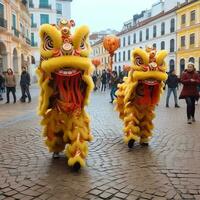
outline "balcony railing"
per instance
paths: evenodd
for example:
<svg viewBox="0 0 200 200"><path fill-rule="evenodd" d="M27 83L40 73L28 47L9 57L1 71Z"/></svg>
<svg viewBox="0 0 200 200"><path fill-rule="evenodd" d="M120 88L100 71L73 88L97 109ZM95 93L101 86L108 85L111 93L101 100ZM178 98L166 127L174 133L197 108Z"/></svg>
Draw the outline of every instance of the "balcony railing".
<svg viewBox="0 0 200 200"><path fill-rule="evenodd" d="M33 47L37 47L38 46L37 42L31 41L31 46Z"/></svg>
<svg viewBox="0 0 200 200"><path fill-rule="evenodd" d="M31 26L31 28L37 28L37 24L36 23L32 23Z"/></svg>
<svg viewBox="0 0 200 200"><path fill-rule="evenodd" d="M19 38L19 34L20 34L19 30L18 30L14 27L12 27L13 32L14 30L14 35Z"/></svg>
<svg viewBox="0 0 200 200"><path fill-rule="evenodd" d="M7 20L5 20L5 19L0 17L0 27L7 28Z"/></svg>
<svg viewBox="0 0 200 200"><path fill-rule="evenodd" d="M31 43L31 42L29 38L26 38L26 43L30 45Z"/></svg>
<svg viewBox="0 0 200 200"><path fill-rule="evenodd" d="M51 9L51 5L41 4L40 3L39 8L50 9Z"/></svg>

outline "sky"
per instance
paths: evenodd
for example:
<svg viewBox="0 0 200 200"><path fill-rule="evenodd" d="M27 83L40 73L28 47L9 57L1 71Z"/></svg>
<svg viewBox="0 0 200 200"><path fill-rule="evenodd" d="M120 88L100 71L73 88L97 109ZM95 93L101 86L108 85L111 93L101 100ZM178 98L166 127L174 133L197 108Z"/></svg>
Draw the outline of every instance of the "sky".
<svg viewBox="0 0 200 200"><path fill-rule="evenodd" d="M122 30L123 22L124 22L130 19L131 19L134 14L138 14L143 10L150 9L152 4L158 2L158 0L73 0L71 4L71 18L75 20L76 26L79 26L85 24L89 26L90 27L90 31L93 32L104 30L108 28L114 29L118 31Z"/></svg>

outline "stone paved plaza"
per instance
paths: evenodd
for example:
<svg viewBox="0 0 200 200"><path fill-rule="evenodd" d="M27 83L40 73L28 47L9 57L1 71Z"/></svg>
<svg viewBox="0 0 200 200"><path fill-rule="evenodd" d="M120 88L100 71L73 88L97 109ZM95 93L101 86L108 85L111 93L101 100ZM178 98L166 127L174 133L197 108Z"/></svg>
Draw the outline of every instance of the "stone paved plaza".
<svg viewBox="0 0 200 200"><path fill-rule="evenodd" d="M159 200L170 199L200 199L200 105L197 105L197 123L190 125L186 124L185 107L184 101L180 103L181 108L175 109L172 101L170 109L165 108L164 96L156 111L157 115L154 121L155 125L154 136L150 143L149 147L142 147L137 145L131 150L123 143L122 134L122 124L118 117L118 115L113 109L113 105L109 103L109 94L98 92L92 94L91 103L88 108L90 114L92 119L92 132L94 136L94 140L89 144L89 155L87 159L87 166L78 172L73 172L67 165L66 157L63 154L60 159L52 160L52 156L44 145L41 135L41 128L39 124L39 117L36 116L37 94L37 88L33 88L35 96L31 104L22 104L18 102L14 105L12 104L8 105L0 104L0 200L3 199L9 200L14 199L26 200L30 199L69 200L75 200L87 199L94 200L107 199L118 200L122 199L133 200L138 199L142 200L147 199Z"/></svg>

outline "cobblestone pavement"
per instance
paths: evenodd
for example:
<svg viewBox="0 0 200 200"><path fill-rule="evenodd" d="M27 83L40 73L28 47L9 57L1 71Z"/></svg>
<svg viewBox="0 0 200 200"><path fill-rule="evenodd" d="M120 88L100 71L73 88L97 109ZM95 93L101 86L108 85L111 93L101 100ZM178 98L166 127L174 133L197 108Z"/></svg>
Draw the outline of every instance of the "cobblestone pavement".
<svg viewBox="0 0 200 200"><path fill-rule="evenodd" d="M89 154L86 167L78 172L73 172L66 164L66 159L63 154L59 160L52 160L51 156L43 144L40 132L39 119L34 112L36 103L28 103L29 109L25 109L23 113L15 112L8 122L5 117L0 125L0 199L18 199L22 200L27 199L46 199L53 200L59 199L63 200L84 199L110 199L114 200L125 199L129 200L142 199L140 200L149 199L157 200L172 199L200 199L200 131L200 105L197 106L197 123L190 125L186 124L185 106L183 101L180 108L176 109L172 107L168 109L164 107L164 101L162 101L156 110L157 116L155 120L155 127L154 136L148 148L137 145L131 150L123 143L122 136L122 124L118 118L117 113L113 111L113 105L108 103L109 99L108 93L96 93L92 95L91 102L88 110L92 118L92 130L94 137L94 141L90 143ZM7 105L0 105L0 109L6 111ZM13 112L21 106L18 102L15 110L12 106Z"/></svg>

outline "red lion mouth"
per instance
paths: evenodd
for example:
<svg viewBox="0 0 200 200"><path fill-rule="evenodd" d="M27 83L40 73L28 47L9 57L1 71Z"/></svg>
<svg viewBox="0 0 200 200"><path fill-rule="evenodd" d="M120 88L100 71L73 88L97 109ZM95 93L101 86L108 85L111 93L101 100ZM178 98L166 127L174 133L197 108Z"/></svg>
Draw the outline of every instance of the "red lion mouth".
<svg viewBox="0 0 200 200"><path fill-rule="evenodd" d="M83 71L82 71L78 69L70 68L61 68L53 74L53 82L54 94L52 98L51 96L51 106L56 106L58 109L68 113L76 110L80 110L83 106L87 86L83 79L82 80Z"/></svg>

